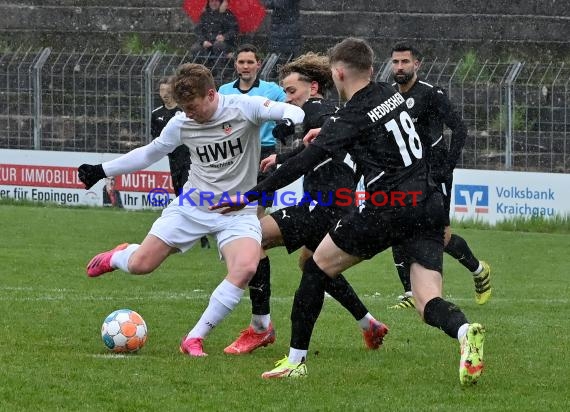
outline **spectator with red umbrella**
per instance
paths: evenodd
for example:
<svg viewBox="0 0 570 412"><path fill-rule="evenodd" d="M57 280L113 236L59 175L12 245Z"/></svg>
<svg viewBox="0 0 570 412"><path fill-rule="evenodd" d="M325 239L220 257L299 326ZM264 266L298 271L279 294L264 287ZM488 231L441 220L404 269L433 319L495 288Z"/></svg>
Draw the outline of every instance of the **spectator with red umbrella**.
<svg viewBox="0 0 570 412"><path fill-rule="evenodd" d="M236 47L236 43L238 32L238 23L235 16L227 8L227 1L217 0L208 0L207 4L201 15L198 23L195 28L196 41L191 48L192 55L201 54L206 55L210 54L218 55L223 53L227 55L231 55L231 51Z"/></svg>
<svg viewBox="0 0 570 412"><path fill-rule="evenodd" d="M239 33L243 34L255 32L260 26L264 20L266 15L266 10L264 5L260 3L260 0L224 0L219 8L222 13L227 9L234 15L237 20L239 29ZM184 0L183 8L193 22L198 25L200 19L208 0Z"/></svg>

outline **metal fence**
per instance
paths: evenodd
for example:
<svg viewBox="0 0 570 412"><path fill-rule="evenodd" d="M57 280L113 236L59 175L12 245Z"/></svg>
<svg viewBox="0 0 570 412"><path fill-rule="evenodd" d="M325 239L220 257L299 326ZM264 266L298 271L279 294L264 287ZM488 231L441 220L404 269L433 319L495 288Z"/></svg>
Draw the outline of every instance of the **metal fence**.
<svg viewBox="0 0 570 412"><path fill-rule="evenodd" d="M150 141L150 111L160 104L157 87L159 78L173 73L178 64L191 61L202 63L210 67L218 84L233 80L235 75L233 61L223 56L166 55L159 52L149 55L133 55L104 51L89 51L53 52L49 49L20 49L0 54L0 148L106 152L123 153ZM419 75L426 81L444 87L469 128L469 135L459 166L466 168L520 170L570 173L570 153L568 121L570 113L570 66L564 63L542 63L462 60L456 61L434 59L423 61ZM279 65L289 60L289 56L272 55L265 59L260 76L267 80L276 80ZM377 61L375 65L376 80L390 80L390 61Z"/></svg>

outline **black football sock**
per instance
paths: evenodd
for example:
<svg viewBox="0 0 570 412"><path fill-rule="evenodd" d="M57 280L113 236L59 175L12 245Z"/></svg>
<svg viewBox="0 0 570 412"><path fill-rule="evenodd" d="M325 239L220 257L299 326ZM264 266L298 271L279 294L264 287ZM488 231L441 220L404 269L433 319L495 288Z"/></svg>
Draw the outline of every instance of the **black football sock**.
<svg viewBox="0 0 570 412"><path fill-rule="evenodd" d="M252 314L257 315L268 315L270 312L270 298L271 294L270 279L270 261L268 256L259 261L255 275L250 281L248 286L252 308Z"/></svg>
<svg viewBox="0 0 570 412"><path fill-rule="evenodd" d="M411 292L410 270L410 266L408 257L404 250L401 246L392 246L392 252L395 266L404 289L404 292Z"/></svg>
<svg viewBox="0 0 570 412"><path fill-rule="evenodd" d="M328 276L319 268L311 257L305 262L303 274L298 288L295 294L291 315L292 327L290 346L295 349L308 350L311 337L314 326L322 308L324 300L325 281Z"/></svg>
<svg viewBox="0 0 570 412"><path fill-rule="evenodd" d="M457 306L452 303L448 302L441 298L437 297L432 299L425 305L424 312L424 321L431 326L441 329L449 336L455 339L457 339L459 328L464 324L469 323L461 310Z"/></svg>
<svg viewBox="0 0 570 412"><path fill-rule="evenodd" d="M465 267L471 272L474 272L478 269L480 261L474 256L467 243L463 238L455 234L452 234L449 243L445 246L444 251L456 259Z"/></svg>
<svg viewBox="0 0 570 412"><path fill-rule="evenodd" d="M359 298L353 288L342 274L333 279L327 276L325 280L325 291L331 295L335 299L346 309L350 312L357 321L363 318L368 312L367 308Z"/></svg>
<svg viewBox="0 0 570 412"><path fill-rule="evenodd" d="M209 240L207 236L204 236L200 239L201 243L201 248L204 249L210 249L210 245Z"/></svg>

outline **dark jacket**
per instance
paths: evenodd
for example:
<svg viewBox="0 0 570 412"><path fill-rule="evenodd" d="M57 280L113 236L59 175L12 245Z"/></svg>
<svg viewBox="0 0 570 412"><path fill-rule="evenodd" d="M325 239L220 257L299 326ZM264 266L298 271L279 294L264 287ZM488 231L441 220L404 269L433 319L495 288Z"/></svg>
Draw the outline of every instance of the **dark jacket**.
<svg viewBox="0 0 570 412"><path fill-rule="evenodd" d="M226 44L233 47L235 46L238 32L238 24L234 15L228 10L223 13L218 11L214 11L207 6L201 16L200 21L195 28L195 34L200 43L207 41L214 43L218 34L224 35Z"/></svg>
<svg viewBox="0 0 570 412"><path fill-rule="evenodd" d="M272 10L270 27L269 50L271 52L283 54L291 54L296 55L300 54L303 44L301 33L300 20L300 0L264 0L265 8Z"/></svg>

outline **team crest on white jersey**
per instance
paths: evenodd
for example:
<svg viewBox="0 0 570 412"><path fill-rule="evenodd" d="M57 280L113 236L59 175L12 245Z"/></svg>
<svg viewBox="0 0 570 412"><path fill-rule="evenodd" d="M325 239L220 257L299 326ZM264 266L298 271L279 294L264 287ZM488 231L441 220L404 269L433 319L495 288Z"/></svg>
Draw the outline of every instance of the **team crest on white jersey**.
<svg viewBox="0 0 570 412"><path fill-rule="evenodd" d="M410 109L414 106L415 102L415 100L411 97L406 100L406 105L408 109Z"/></svg>
<svg viewBox="0 0 570 412"><path fill-rule="evenodd" d="M222 127L226 135L230 135L232 131L232 127L231 124L226 122L227 123L223 123Z"/></svg>

